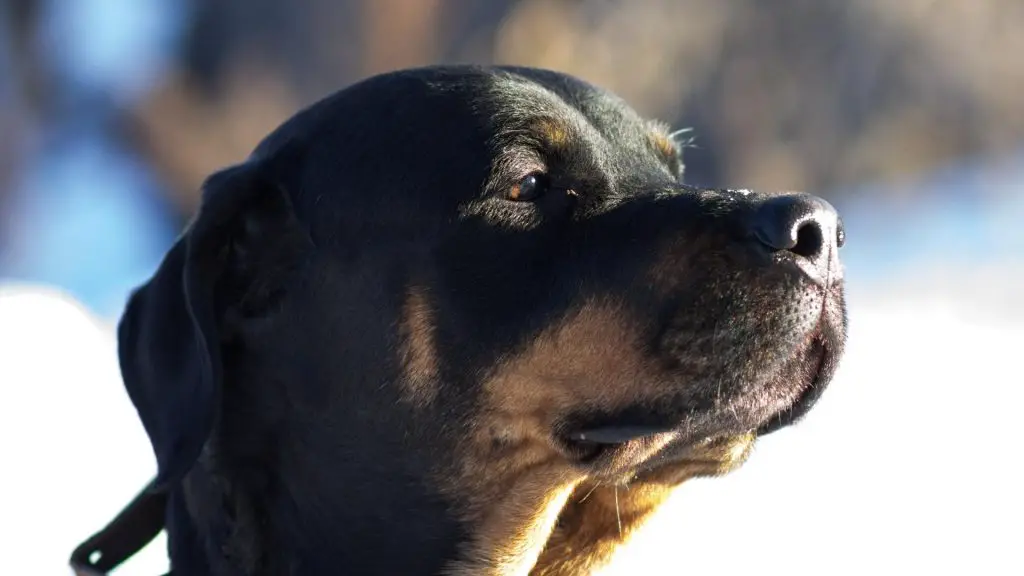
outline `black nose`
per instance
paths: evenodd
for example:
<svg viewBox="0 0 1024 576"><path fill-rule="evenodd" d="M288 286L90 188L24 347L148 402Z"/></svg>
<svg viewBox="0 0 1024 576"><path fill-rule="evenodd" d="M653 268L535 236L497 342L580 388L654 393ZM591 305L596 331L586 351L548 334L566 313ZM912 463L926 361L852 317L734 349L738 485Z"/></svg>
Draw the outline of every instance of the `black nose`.
<svg viewBox="0 0 1024 576"><path fill-rule="evenodd" d="M752 233L759 242L774 252L786 251L808 261L817 269L825 272L836 251L845 241L845 233L840 219L835 209L825 200L809 194L787 194L768 198L755 209L752 225Z"/></svg>

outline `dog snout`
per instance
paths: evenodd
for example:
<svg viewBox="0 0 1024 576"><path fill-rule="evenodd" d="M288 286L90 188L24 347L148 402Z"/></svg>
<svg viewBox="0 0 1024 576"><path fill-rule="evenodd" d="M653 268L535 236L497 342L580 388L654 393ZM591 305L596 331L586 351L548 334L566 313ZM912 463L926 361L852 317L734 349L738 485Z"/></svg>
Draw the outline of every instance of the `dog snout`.
<svg viewBox="0 0 1024 576"><path fill-rule="evenodd" d="M820 279L827 277L836 257L837 250L845 241L845 232L840 218L834 207L825 200L810 194L801 193L774 196L765 200L755 208L751 222L751 235L772 253L785 253L791 255L813 277Z"/></svg>

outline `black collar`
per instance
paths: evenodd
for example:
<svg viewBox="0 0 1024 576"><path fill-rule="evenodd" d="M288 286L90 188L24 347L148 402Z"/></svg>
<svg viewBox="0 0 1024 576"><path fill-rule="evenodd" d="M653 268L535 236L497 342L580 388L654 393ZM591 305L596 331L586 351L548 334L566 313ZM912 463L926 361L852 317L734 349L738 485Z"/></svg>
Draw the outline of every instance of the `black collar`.
<svg viewBox="0 0 1024 576"><path fill-rule="evenodd" d="M71 555L70 564L76 576L105 576L149 544L165 527L166 512L168 497L166 491L157 491L151 483L145 488L104 528L79 545ZM166 576L173 576L170 572Z"/></svg>

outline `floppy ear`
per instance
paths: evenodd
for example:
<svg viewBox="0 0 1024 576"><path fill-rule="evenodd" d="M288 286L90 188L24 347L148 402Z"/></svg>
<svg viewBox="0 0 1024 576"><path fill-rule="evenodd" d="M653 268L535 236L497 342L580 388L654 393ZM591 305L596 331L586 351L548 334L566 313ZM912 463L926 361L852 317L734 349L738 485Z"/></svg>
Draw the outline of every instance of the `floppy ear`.
<svg viewBox="0 0 1024 576"><path fill-rule="evenodd" d="M118 328L119 359L125 386L153 446L158 465L156 487L178 480L191 469L212 431L219 413L223 371L221 345L229 326L224 326L227 318L258 314L275 298L286 277L301 260L301 251L310 247L309 237L297 220L286 192L268 178L261 163L254 161L220 171L208 178L204 186L202 205L196 218L168 252L154 276L131 296Z"/></svg>

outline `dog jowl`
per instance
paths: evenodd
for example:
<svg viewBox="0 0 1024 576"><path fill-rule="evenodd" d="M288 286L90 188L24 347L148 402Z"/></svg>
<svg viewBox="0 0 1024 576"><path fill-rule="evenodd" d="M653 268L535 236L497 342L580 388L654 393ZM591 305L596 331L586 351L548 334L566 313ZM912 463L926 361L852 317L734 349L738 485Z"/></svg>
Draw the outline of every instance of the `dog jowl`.
<svg viewBox="0 0 1024 576"><path fill-rule="evenodd" d="M846 321L840 252L843 224L829 203L811 195L699 189L682 184L683 158L663 125L642 118L616 96L567 75L535 69L456 66L399 71L364 80L300 112L263 141L248 160L210 176L201 210L150 281L133 295L120 326L120 356L127 390L151 439L159 467L155 490L165 493L172 566L191 574L586 574L603 564L675 487L694 476L721 474L741 465L757 438L801 418L824 391L843 352Z"/></svg>

